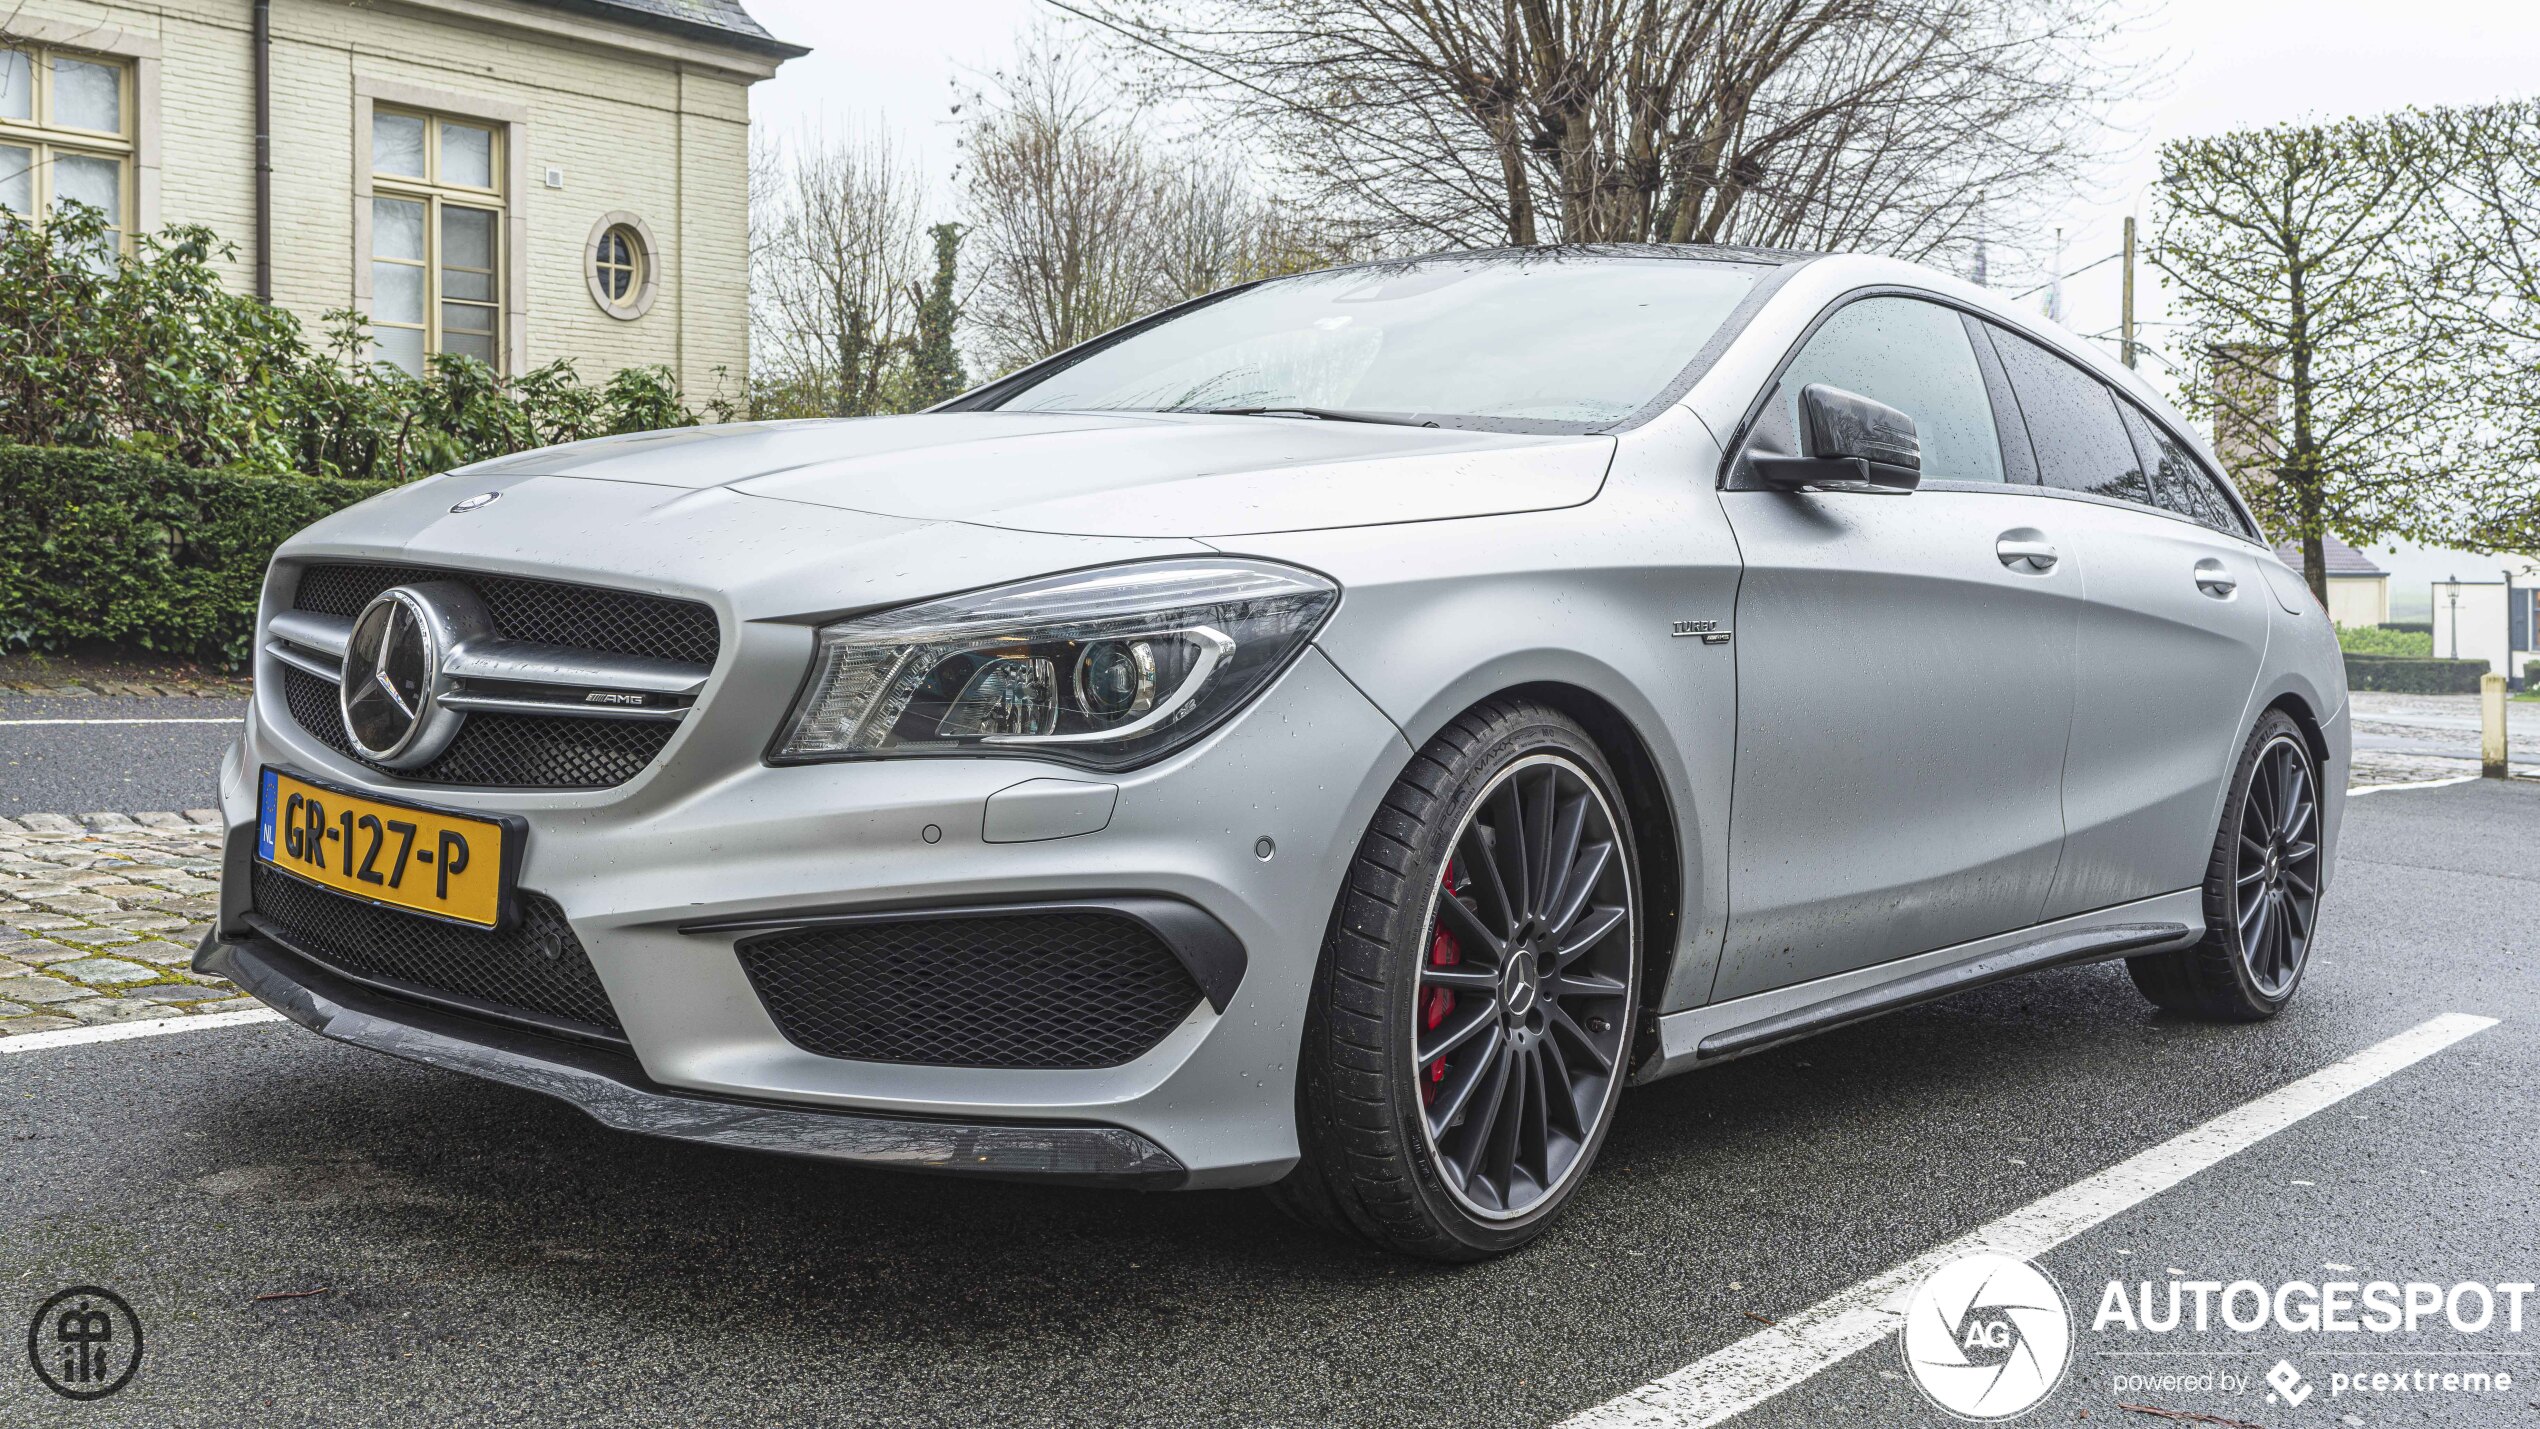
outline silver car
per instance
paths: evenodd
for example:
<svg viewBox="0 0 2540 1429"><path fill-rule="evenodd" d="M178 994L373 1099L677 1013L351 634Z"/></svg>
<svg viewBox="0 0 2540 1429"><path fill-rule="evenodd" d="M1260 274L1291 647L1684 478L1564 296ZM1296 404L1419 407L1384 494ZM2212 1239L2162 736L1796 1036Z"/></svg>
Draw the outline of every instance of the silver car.
<svg viewBox="0 0 2540 1429"><path fill-rule="evenodd" d="M2297 990L2335 847L2349 748L2341 658L2325 613L2269 548L2200 439L2134 375L1980 290L1899 261L1713 248L1470 253L1331 270L1247 286L1163 312L914 417L731 425L603 439L486 462L389 492L314 525L279 551L263 594L254 708L221 773L229 837L219 925L197 959L323 1035L557 1096L626 1131L878 1165L1149 1187L1267 1186L1291 1212L1410 1254L1464 1260L1526 1243L1580 1187L1628 1082L1645 1082L2029 970L2120 957L2152 1003L2198 1019L2264 1019Z"/></svg>

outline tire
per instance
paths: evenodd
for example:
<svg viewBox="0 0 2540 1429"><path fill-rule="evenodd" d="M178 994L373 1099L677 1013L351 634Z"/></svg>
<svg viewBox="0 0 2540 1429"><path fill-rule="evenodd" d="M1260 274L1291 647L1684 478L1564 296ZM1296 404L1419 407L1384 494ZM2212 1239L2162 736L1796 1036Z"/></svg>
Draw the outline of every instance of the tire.
<svg viewBox="0 0 2540 1429"><path fill-rule="evenodd" d="M2288 1005L2298 988L2315 930L2322 884L2321 795L2317 762L2300 728L2284 712L2271 710L2259 722L2241 753L2209 860L2203 895L2206 936L2190 947L2127 959L2128 969L2139 991L2163 1010L2206 1021L2241 1022L2269 1019Z"/></svg>
<svg viewBox="0 0 2540 1429"><path fill-rule="evenodd" d="M1414 758L1383 801L1352 862L1325 944L1305 1019L1298 1097L1300 1162L1270 1195L1295 1217L1396 1252L1442 1261L1472 1261L1511 1251L1538 1236L1577 1190L1600 1148L1626 1075L1640 983L1637 855L1611 768L1586 731L1561 712L1533 702L1490 701L1458 717Z"/></svg>

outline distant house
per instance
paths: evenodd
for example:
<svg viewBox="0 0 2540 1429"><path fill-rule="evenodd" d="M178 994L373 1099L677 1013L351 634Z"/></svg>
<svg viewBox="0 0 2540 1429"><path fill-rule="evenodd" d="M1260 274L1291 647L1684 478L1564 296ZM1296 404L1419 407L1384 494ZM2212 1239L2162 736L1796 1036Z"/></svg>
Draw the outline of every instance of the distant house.
<svg viewBox="0 0 2540 1429"><path fill-rule="evenodd" d="M2363 554L2332 536L2322 537L2329 615L2338 626L2372 626L2386 623L2390 619L2389 574ZM2289 566L2308 575L2299 543L2287 543L2277 547L2278 554Z"/></svg>
<svg viewBox="0 0 2540 1429"><path fill-rule="evenodd" d="M104 209L124 246L170 222L206 224L239 250L224 279L294 310L314 337L327 310L353 308L370 318L378 357L414 371L430 352L468 353L510 373L569 356L594 380L628 365L667 364L695 398L712 395L720 367L736 392L745 366L749 87L806 50L774 38L731 0L8 0L0 4L0 207L36 217L73 198Z"/></svg>

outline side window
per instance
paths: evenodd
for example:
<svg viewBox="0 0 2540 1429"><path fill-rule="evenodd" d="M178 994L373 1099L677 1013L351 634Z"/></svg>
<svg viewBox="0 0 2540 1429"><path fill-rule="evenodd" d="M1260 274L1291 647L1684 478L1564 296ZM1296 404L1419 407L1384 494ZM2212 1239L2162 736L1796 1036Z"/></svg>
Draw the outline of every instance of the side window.
<svg viewBox="0 0 2540 1429"><path fill-rule="evenodd" d="M2156 501L2163 507L2213 529L2239 537L2247 534L2227 496L2203 466L2186 450L2138 408L2127 402L2121 407L2145 468L2153 473Z"/></svg>
<svg viewBox="0 0 2540 1429"><path fill-rule="evenodd" d="M1922 452L1922 475L1928 481L2001 482L2005 479L2000 446L1982 372L1959 315L1952 309L1904 298L1878 297L1852 302L1836 312L1812 335L1785 373L1756 434L1759 447L1796 452L1798 394L1808 385L1822 383L1863 395L1903 412L1915 421Z"/></svg>
<svg viewBox="0 0 2540 1429"><path fill-rule="evenodd" d="M2067 360L2015 334L1996 328L1990 334L2018 398L2043 485L2155 505L2149 480L2119 412L2117 398L2104 384Z"/></svg>

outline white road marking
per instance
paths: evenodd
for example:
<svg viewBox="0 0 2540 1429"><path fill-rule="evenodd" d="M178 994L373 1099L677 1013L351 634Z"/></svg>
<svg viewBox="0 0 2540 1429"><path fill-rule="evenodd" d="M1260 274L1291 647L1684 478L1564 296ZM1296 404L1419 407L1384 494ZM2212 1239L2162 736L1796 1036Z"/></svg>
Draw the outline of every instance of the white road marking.
<svg viewBox="0 0 2540 1429"><path fill-rule="evenodd" d="M0 1054L12 1054L170 1034L200 1029L219 1029L284 1021L280 1013L264 1008L252 1008L238 1011L201 1014L72 1028L0 1037Z"/></svg>
<svg viewBox="0 0 2540 1429"><path fill-rule="evenodd" d="M206 724L240 724L244 717L129 717L125 718L52 718L0 719L0 727L43 726L125 725L173 724L183 725Z"/></svg>
<svg viewBox="0 0 2540 1429"><path fill-rule="evenodd" d="M2429 789L2474 782L2485 776L2478 774L2471 774L2431 780L2406 782L2372 786L2349 787L2346 795L2351 798L2369 794L2394 790Z"/></svg>
<svg viewBox="0 0 2540 1429"><path fill-rule="evenodd" d="M1685 1367L1563 1422L1562 1429L1697 1429L1720 1424L1895 1334L1911 1291L1934 1269L1982 1249L2030 1259L2498 1021L2494 1018L2455 1013L2435 1018L2210 1120L2172 1139L1864 1281Z"/></svg>

